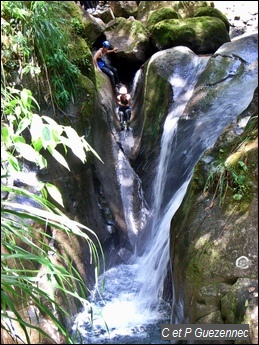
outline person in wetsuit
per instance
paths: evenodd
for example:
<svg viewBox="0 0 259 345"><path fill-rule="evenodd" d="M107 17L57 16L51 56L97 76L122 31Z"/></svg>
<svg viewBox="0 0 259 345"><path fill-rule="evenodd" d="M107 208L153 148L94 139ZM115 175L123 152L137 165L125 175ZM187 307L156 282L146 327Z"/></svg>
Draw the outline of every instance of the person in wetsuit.
<svg viewBox="0 0 259 345"><path fill-rule="evenodd" d="M103 44L102 48L99 49L95 54L93 58L93 60L94 64L98 71L102 71L104 73L110 78L113 88L117 93L118 95L119 88L121 84L118 76L117 69L110 64L105 61L105 57L106 55L117 51L117 48L115 47L111 50L111 45L109 41L104 41Z"/></svg>
<svg viewBox="0 0 259 345"><path fill-rule="evenodd" d="M118 111L120 123L121 125L121 129L124 130L124 127L123 122L126 121L127 125L127 130L129 130L129 126L131 115L131 98L130 94L127 93L127 88L124 86L122 86L119 91L119 95L117 97L118 104L119 106Z"/></svg>

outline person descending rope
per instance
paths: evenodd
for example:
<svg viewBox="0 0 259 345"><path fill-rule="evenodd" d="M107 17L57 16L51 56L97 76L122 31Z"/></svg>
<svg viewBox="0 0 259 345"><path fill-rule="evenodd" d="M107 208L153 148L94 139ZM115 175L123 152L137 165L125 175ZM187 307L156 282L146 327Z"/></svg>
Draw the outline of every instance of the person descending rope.
<svg viewBox="0 0 259 345"><path fill-rule="evenodd" d="M118 76L117 69L110 64L105 61L105 59L106 55L117 51L117 48L115 47L111 50L111 45L109 41L104 41L103 44L102 48L99 49L95 54L93 58L93 60L94 64L98 71L105 73L110 79L114 90L118 95L119 88L121 84Z"/></svg>
<svg viewBox="0 0 259 345"><path fill-rule="evenodd" d="M124 124L125 122L127 126L127 130L129 130L129 126L131 115L131 97L129 93L128 95L127 88L124 86L122 86L119 91L119 95L117 97L118 104L119 106L118 111L121 128L121 130L124 130Z"/></svg>

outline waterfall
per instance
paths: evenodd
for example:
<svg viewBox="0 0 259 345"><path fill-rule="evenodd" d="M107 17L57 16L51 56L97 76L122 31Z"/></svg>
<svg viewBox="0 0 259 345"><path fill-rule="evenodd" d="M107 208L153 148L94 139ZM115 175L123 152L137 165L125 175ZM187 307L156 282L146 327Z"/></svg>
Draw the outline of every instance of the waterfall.
<svg viewBox="0 0 259 345"><path fill-rule="evenodd" d="M144 255L138 259L138 264L139 268L137 273L139 281L142 283L138 297L140 305L141 304L147 308L151 308L154 304L156 306L160 297L161 299L162 289L167 272L167 267L169 260L169 239L170 225L172 217L180 205L189 183L188 179L179 189L172 199L169 208L162 218L158 223L156 227L156 232L152 238L152 246L149 246L149 250L146 250Z"/></svg>
<svg viewBox="0 0 259 345"><path fill-rule="evenodd" d="M192 166L190 166L185 178L180 185L172 179L171 184L176 186L169 195L168 202L164 204L165 189L170 178L171 162L175 160L177 144L177 136L178 122L185 109L187 103L191 97L196 83L208 60L204 59L202 64L196 55L192 60L192 64L180 69L176 67L169 81L173 89L174 101L172 107L165 120L161 142L160 155L158 161L158 167L153 188L153 216L149 225L147 241L144 245L145 249L144 254L137 260L139 267L138 278L142 283L142 287L140 291L139 297L142 303L146 303L146 307L152 306L161 296L165 277L167 273L167 268L169 261L169 245L170 225L172 217L179 207L184 196L190 180L192 172ZM182 52L187 49L181 48ZM181 168L178 165L177 169Z"/></svg>
<svg viewBox="0 0 259 345"><path fill-rule="evenodd" d="M137 256L138 250L128 264L123 264L109 270L100 280L93 291L91 301L93 308L90 312L86 308L77 318L74 329L78 328L87 343L144 343L148 344L153 343L162 344L160 333L160 325L171 321L182 322L181 313L184 304L173 296L173 303L177 303L180 317L170 321L171 309L162 299L163 286L167 271L170 258L170 233L171 221L175 213L181 204L193 174L194 167L206 150L210 149L224 130L251 102L257 81L247 73L232 79L233 71L242 70L242 62L229 59L229 65L219 81L217 73L209 74L218 62L207 57L191 56L187 47L176 47L174 53L180 52L179 56L186 58L185 63L175 63L170 80L174 98L164 123L156 174L153 187L153 204L144 230L146 234L141 256ZM123 200L125 218L128 226L133 226L130 230L135 234L138 228L132 215L132 193ZM216 91L212 88L208 92L213 102L205 102L196 89L198 81L206 77L206 85L214 85L216 79L217 85ZM122 193L132 192L132 184L128 179L130 174L123 175L124 161L118 154L121 169ZM102 279L105 278L105 291L101 289ZM241 81L243 88L241 93L240 88ZM140 74L135 82L139 82ZM93 325L90 321L93 315ZM151 60L157 58L153 56ZM208 61L210 65L207 69Z"/></svg>
<svg viewBox="0 0 259 345"><path fill-rule="evenodd" d="M142 81L143 77L143 72L140 68L136 73L134 78L133 81L132 87L131 94L134 95L136 90L138 86Z"/></svg>
<svg viewBox="0 0 259 345"><path fill-rule="evenodd" d="M168 202L164 203L164 193L166 189L166 184L170 178L171 162L176 154L178 122L192 93L200 72L207 62L201 63L198 57L192 60L192 65L187 68L176 69L170 80L173 89L174 101L164 124L158 167L153 187L153 199L152 212L148 214L151 219L146 226L149 235L147 241L143 244L145 251L140 257L133 255L128 265L121 265L111 269L105 274L105 291L101 293L101 288L98 284L92 294L92 301L94 305L94 331L95 337L91 333L90 321L86 326L86 320L90 318L87 308L78 318L76 324L86 338L88 343L107 341L107 337L114 340L121 336L133 332L137 343L142 343L141 337L146 337L152 332L152 343L156 337L158 343L162 343L160 337L160 324L170 322L170 306L162 300L161 295L169 261L169 243L170 223L173 216L180 205L184 196L191 177L192 166L190 166L185 179L179 184L175 180L176 190L172 190ZM132 184L128 166L119 152L118 156L117 175L121 182L121 190L125 217L127 224L131 228L129 233L136 234L137 228L132 213L132 202L131 198ZM134 83L134 90L142 76L139 72ZM105 330L106 321L110 332L108 337ZM156 328L156 334L150 330L150 325Z"/></svg>
<svg viewBox="0 0 259 345"><path fill-rule="evenodd" d="M200 108L196 115L186 114L185 109L188 102L192 99L196 84L206 67L210 59L195 57L192 61L192 66L182 65L174 71L170 79L174 96L174 103L165 121L157 172L153 192L153 216L150 222L144 253L137 261L139 268L137 273L139 279L142 283L139 295L140 303L145 303L148 309L158 301L161 296L169 260L170 223L182 201L189 183L192 177L195 166L206 150L211 149L224 129L248 106L252 99L256 81L244 78L244 82L246 86L240 96L240 82L235 82L231 85L222 83L217 95L205 112ZM241 68L241 62L232 60L226 71L226 75L231 75L232 71ZM238 94L238 103L234 101ZM182 139L177 138L179 133ZM184 51L183 47L177 48ZM219 117L219 113L224 114Z"/></svg>

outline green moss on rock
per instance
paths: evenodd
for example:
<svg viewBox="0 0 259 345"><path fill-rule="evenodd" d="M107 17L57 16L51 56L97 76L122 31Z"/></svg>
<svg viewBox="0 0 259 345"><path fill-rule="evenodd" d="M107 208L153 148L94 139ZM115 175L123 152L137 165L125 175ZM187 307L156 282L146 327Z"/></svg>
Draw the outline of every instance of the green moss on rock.
<svg viewBox="0 0 259 345"><path fill-rule="evenodd" d="M112 20L107 26L105 30L106 38L112 41L112 38L110 38L111 33L116 36L116 40L125 42L125 41L127 37L127 44L129 41L130 37L132 37L132 42L139 41L137 42L142 42L147 40L148 38L148 32L146 28L140 21L136 20L132 21L125 18L119 17L121 18L116 18L116 20ZM129 47L125 46L124 48L125 52L133 50L132 49L132 47Z"/></svg>
<svg viewBox="0 0 259 345"><path fill-rule="evenodd" d="M171 8L162 8L155 11L152 11L149 15L147 21L147 27L149 28L154 25L163 20L170 19L180 19L181 17L176 11Z"/></svg>
<svg viewBox="0 0 259 345"><path fill-rule="evenodd" d="M258 284L257 280L246 278L239 278L236 283L232 286L231 290L222 298L221 303L222 314L227 322L227 323L240 324L244 322L244 318L248 304L248 301L252 299L252 295L250 294L249 289L251 286L255 286Z"/></svg>
<svg viewBox="0 0 259 345"><path fill-rule="evenodd" d="M70 57L72 62L80 69L81 73L89 78L94 84L95 85L96 84L95 79L95 72L93 63L92 54L87 44L84 39L78 36L75 36L71 42L69 46L70 50Z"/></svg>
<svg viewBox="0 0 259 345"><path fill-rule="evenodd" d="M70 18L78 18L78 19L82 18L82 12L80 8L75 2L76 1L63 1L65 2L60 2L60 6L64 6L64 8L68 14Z"/></svg>
<svg viewBox="0 0 259 345"><path fill-rule="evenodd" d="M160 49L165 49L181 45L186 46L198 54L205 53L213 53L223 44L230 41L229 35L223 22L219 18L207 17L202 17L181 19L177 20L178 19L163 20L152 27L151 34L151 41Z"/></svg>
<svg viewBox="0 0 259 345"><path fill-rule="evenodd" d="M156 71L156 67L152 64L148 69L146 75L148 82L146 85L144 97L143 102L144 100L145 131L143 139L146 145L156 142L156 138L160 138L160 133L162 126L161 127L162 122L167 110L169 101L169 96L165 98L165 95L171 95L167 88L170 88L170 85L167 80L159 76Z"/></svg>
<svg viewBox="0 0 259 345"><path fill-rule="evenodd" d="M75 127L80 135L84 135L86 130L90 125L94 112L94 106L96 102L96 90L94 85L92 81L87 77L81 74L79 78L77 90L78 97L75 104L72 108L77 116L73 120Z"/></svg>
<svg viewBox="0 0 259 345"><path fill-rule="evenodd" d="M224 23L226 27L228 32L229 32L230 26L230 24L227 18L222 12L215 8L209 7L201 7L199 8L198 8L196 12L195 12L193 17L200 17L205 16L216 17L222 20Z"/></svg>

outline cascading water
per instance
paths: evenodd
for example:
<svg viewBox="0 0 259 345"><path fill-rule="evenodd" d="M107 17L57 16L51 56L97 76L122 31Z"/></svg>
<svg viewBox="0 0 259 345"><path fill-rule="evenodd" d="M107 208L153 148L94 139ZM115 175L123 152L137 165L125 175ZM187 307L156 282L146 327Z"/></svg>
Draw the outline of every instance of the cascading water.
<svg viewBox="0 0 259 345"><path fill-rule="evenodd" d="M172 108L165 120L163 133L161 141L161 148L158 167L155 182L153 188L153 198L154 202L152 219L151 219L148 239L145 244L145 252L137 261L139 265L138 277L143 283L142 288L139 295L141 299L145 298L147 307L150 307L161 295L169 261L169 241L170 223L173 216L180 205L185 193L190 180L191 169L184 182L176 186L176 192L171 194L166 205L164 202L164 197L166 185L165 182L170 180L170 175L169 170L171 170L170 163L174 158L174 153L177 146L177 135L178 121L184 110L187 103L191 96L200 73L207 63L207 59L204 59L202 64L198 57L194 56L192 60L192 65L186 66L186 71L181 65L180 69L176 67L170 79L170 83L173 89L174 101ZM171 181L172 185L175 182Z"/></svg>
<svg viewBox="0 0 259 345"><path fill-rule="evenodd" d="M161 296L164 279L166 275L169 258L169 240L170 222L174 213L181 203L190 179L187 179L173 196L167 206L162 208L163 192L168 173L167 168L172 157L172 144L177 132L177 123L192 92L201 67L198 58L193 60L193 70L185 80L185 85L179 82L179 71L177 71L170 81L174 90L174 96L178 101L174 101L174 107L168 115L164 125L164 132L161 144L161 150L156 180L154 184L154 204L149 216L150 240L143 246L147 249L140 258L135 254L128 265L121 265L111 269L105 273L105 293L100 293L100 286L96 286L92 294L92 301L94 308L93 327L90 321L88 308L76 318L75 328L79 328L85 343L100 343L109 341L109 343L123 343L127 338L130 343L163 343L160 334L160 324L170 322L170 307L162 300ZM127 171L125 178L125 164L118 154L119 161L117 173L120 179L124 176L125 180L121 181L122 189L128 188L132 183L126 183L130 176ZM127 194L124 205L127 209L125 210L127 225L134 227L130 231L136 232L131 210L131 196ZM105 321L109 330L109 334L105 327ZM181 73L187 72L182 69Z"/></svg>
<svg viewBox="0 0 259 345"><path fill-rule="evenodd" d="M129 264L117 266L106 272L104 277L100 277L100 285L96 286L92 293L91 301L93 308L90 312L87 307L77 318L73 327L81 333L80 343L127 343L160 344L165 343L160 338L160 325L172 322L177 323L177 318L170 320L170 308L161 298L164 281L169 261L169 241L170 225L172 218L182 201L193 173L194 166L207 149L211 148L226 126L234 120L250 103L255 85L248 78L244 77L244 90L240 95L240 77L229 88L229 84L224 82L227 78L232 78L233 72L238 75L238 70L242 70L241 62L237 59L229 60L225 73L216 83L221 86L213 95L213 102L207 105L205 110L200 106L195 114L186 114L185 110L188 103L193 96L197 83L209 61L213 64L216 59L212 61L207 57L192 56L186 64L176 65L170 79L173 91L174 101L165 121L155 182L153 188L154 203L150 212L147 227L148 234L146 242L142 245L145 249L140 257L136 254L132 256ZM125 203L127 218L127 226L134 226L133 234L136 230L132 212L132 200ZM187 55L191 53L186 47L177 47L174 52ZM239 104L233 104L233 95L239 95ZM130 168L129 164L124 165L123 160L119 162L122 170L126 166ZM105 289L102 294L102 278L105 278ZM211 79L219 76L208 73ZM201 97L196 97L196 106ZM214 85L209 79L207 85ZM219 112L225 113L220 117ZM177 301L180 306L182 301ZM173 295L173 303L176 303ZM180 319L178 323L184 321Z"/></svg>

